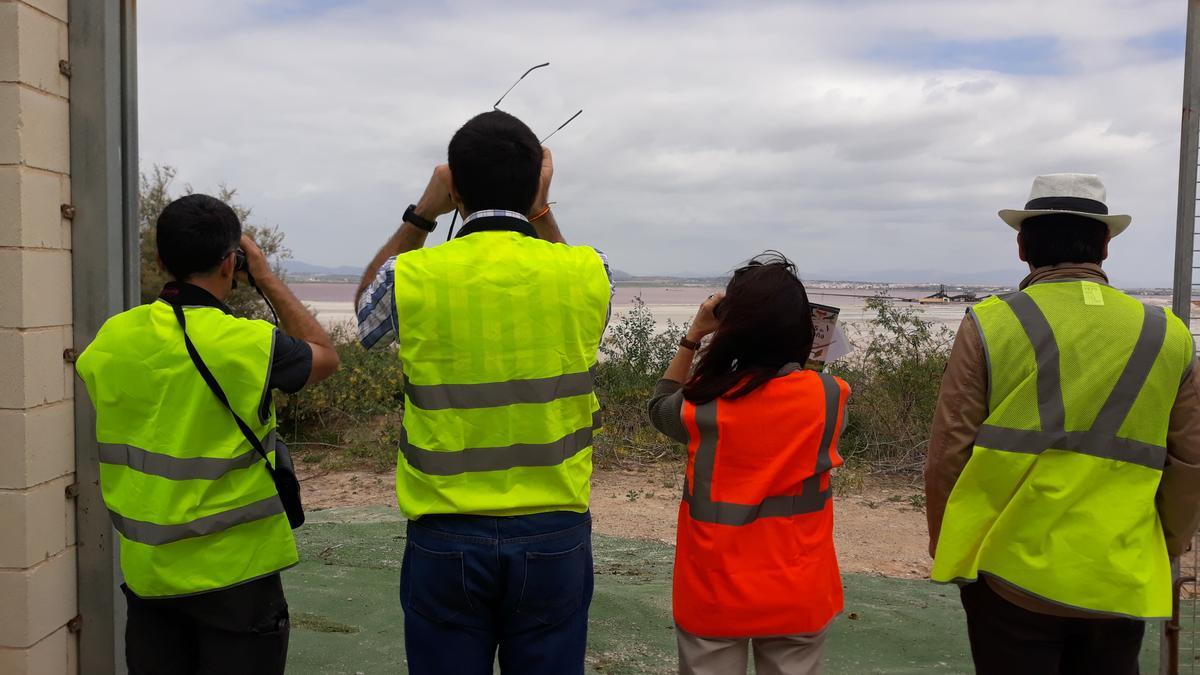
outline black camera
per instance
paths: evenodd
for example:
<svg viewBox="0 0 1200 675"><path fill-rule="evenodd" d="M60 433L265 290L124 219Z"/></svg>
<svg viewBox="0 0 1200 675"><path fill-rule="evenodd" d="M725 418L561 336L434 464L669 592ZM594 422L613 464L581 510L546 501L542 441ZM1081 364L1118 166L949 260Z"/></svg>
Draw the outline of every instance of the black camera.
<svg viewBox="0 0 1200 675"><path fill-rule="evenodd" d="M247 259L245 252L240 248L235 250L235 272L248 272L249 271Z"/></svg>

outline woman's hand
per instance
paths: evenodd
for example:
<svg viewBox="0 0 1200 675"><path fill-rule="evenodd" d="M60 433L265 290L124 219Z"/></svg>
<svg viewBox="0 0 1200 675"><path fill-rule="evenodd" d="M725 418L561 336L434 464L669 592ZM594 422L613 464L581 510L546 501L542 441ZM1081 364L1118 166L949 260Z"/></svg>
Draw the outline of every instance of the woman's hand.
<svg viewBox="0 0 1200 675"><path fill-rule="evenodd" d="M688 339L697 342L717 329L719 321L715 314L716 308L725 297L724 292L718 292L707 299L700 307L687 334Z"/></svg>

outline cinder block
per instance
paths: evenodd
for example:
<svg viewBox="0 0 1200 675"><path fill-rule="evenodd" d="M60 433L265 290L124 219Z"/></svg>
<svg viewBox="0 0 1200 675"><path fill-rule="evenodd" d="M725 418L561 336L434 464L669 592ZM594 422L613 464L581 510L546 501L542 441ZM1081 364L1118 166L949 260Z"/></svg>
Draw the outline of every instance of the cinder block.
<svg viewBox="0 0 1200 675"><path fill-rule="evenodd" d="M0 604L6 610L0 614L0 648L29 648L67 624L77 613L75 548L71 547L32 568L24 569L0 569Z"/></svg>
<svg viewBox="0 0 1200 675"><path fill-rule="evenodd" d="M22 241L23 227L21 211L22 201L20 168L16 166L0 166L0 246L20 246ZM0 3L0 13L5 5Z"/></svg>
<svg viewBox="0 0 1200 675"><path fill-rule="evenodd" d="M11 165L20 163L22 158L20 143L19 125L20 115L20 88L18 84L0 82L0 119L7 121L0 125L0 165ZM15 120L19 123L10 123Z"/></svg>
<svg viewBox="0 0 1200 675"><path fill-rule="evenodd" d="M68 21L68 0L19 0L19 2L31 7L34 7L64 22Z"/></svg>
<svg viewBox="0 0 1200 675"><path fill-rule="evenodd" d="M0 82L0 119L7 121L0 125L0 165L22 164L64 174L69 173L69 105L66 99L11 83Z"/></svg>
<svg viewBox="0 0 1200 675"><path fill-rule="evenodd" d="M77 643L75 636L64 626L27 649L0 649L0 673L16 675L72 675L78 671L72 669L73 661Z"/></svg>
<svg viewBox="0 0 1200 675"><path fill-rule="evenodd" d="M59 70L59 61L67 59L68 41L68 29L65 23L28 5L17 3L17 27L16 38L18 53L18 81L43 91L65 97L69 94L68 79Z"/></svg>
<svg viewBox="0 0 1200 675"><path fill-rule="evenodd" d="M71 254L66 251L34 249L2 249L0 253L0 328L29 328L66 325L71 323Z"/></svg>
<svg viewBox="0 0 1200 675"><path fill-rule="evenodd" d="M74 471L74 403L69 399L60 402L26 410L0 410L0 468L0 489L18 490L37 485Z"/></svg>
<svg viewBox="0 0 1200 675"><path fill-rule="evenodd" d="M66 528L68 520L65 512L73 508L73 503L66 497L65 488L73 482L73 473L24 490L0 490L0 532L4 532L8 545L0 549L0 568L28 568L45 561L58 554L68 546Z"/></svg>
<svg viewBox="0 0 1200 675"><path fill-rule="evenodd" d="M19 7L17 3L0 2L0 81L15 82L19 79L18 17Z"/></svg>
<svg viewBox="0 0 1200 675"><path fill-rule="evenodd" d="M70 252L33 249L0 249L0 328L27 328L51 326L60 326L71 323L71 256Z"/></svg>
<svg viewBox="0 0 1200 675"><path fill-rule="evenodd" d="M18 124L20 139L20 153L26 165L61 173L69 173L69 104L65 99L28 88L20 88L18 92L19 103Z"/></svg>
<svg viewBox="0 0 1200 675"><path fill-rule="evenodd" d="M47 248L68 248L70 243L69 236L69 222L61 217L61 205L69 202L69 179L64 175L16 166L0 166L0 246Z"/></svg>
<svg viewBox="0 0 1200 675"><path fill-rule="evenodd" d="M70 366L63 361L64 340L62 327L21 330L0 328L0 382L5 383L0 388L0 408L17 409L34 407L64 400L64 369Z"/></svg>

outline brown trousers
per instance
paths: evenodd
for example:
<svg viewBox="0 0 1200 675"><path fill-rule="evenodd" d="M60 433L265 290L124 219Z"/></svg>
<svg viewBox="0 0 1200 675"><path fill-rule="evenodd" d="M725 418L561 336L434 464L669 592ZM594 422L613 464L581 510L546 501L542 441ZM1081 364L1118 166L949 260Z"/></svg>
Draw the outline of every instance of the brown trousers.
<svg viewBox="0 0 1200 675"><path fill-rule="evenodd" d="M757 675L820 675L824 648L827 631L812 635L803 635L762 638L722 639L697 637L676 627L681 675L726 675L743 674L747 672L750 646L753 650L755 666Z"/></svg>

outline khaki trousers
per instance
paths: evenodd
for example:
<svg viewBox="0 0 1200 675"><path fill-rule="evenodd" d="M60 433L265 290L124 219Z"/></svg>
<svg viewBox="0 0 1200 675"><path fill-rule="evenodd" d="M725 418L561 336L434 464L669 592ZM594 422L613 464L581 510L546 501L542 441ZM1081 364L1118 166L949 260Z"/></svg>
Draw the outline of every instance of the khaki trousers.
<svg viewBox="0 0 1200 675"><path fill-rule="evenodd" d="M817 634L758 638L723 639L698 637L676 627L681 675L742 675L747 672L749 647L753 647L756 675L820 675L827 630Z"/></svg>

